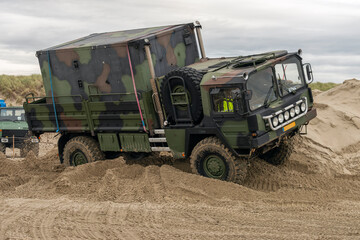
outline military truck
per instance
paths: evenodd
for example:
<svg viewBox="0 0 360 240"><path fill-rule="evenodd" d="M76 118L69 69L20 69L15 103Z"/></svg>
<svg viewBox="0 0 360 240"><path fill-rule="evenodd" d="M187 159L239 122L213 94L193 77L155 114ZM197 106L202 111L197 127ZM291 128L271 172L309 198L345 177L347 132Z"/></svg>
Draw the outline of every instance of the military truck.
<svg viewBox="0 0 360 240"><path fill-rule="evenodd" d="M39 139L31 134L28 129L27 121L26 123L25 118L25 112L23 107L0 107L0 152L6 154L6 147L11 148L20 148L20 157L25 157L29 151L33 151L34 155L38 155L39 151Z"/></svg>
<svg viewBox="0 0 360 240"><path fill-rule="evenodd" d="M201 32L201 25L197 22L192 23L115 32L98 33L37 52L45 89L47 95L43 97L28 95L24 106L29 127L36 136L46 132L58 132L61 136L58 141L59 162L72 166L122 155L126 158L140 159L154 153L166 151L171 152L175 159L190 159L192 172L208 177L240 183L246 178L247 169L253 158L257 156L275 165L279 165L289 158L293 147L291 141L316 115L311 90L307 85L313 78L310 64L302 64L301 51L293 53L285 51L277 51L247 56L206 58Z"/></svg>

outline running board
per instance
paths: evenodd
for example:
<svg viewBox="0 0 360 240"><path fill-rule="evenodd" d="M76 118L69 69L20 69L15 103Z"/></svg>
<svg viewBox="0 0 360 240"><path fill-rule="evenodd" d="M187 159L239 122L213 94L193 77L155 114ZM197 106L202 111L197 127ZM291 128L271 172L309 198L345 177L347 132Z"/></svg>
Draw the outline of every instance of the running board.
<svg viewBox="0 0 360 240"><path fill-rule="evenodd" d="M163 143L167 142L165 137L161 138L149 138L149 142L154 143Z"/></svg>
<svg viewBox="0 0 360 240"><path fill-rule="evenodd" d="M163 129L155 129L154 132L156 134L160 134L158 135L165 134L165 130Z"/></svg>
<svg viewBox="0 0 360 240"><path fill-rule="evenodd" d="M154 152L170 152L171 151L169 147L151 147L151 150Z"/></svg>

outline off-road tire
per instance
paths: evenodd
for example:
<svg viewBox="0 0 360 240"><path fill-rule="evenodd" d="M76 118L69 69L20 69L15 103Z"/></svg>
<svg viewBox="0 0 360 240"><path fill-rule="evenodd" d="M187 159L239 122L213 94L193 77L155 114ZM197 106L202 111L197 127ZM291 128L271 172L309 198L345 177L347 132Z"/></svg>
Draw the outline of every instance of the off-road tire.
<svg viewBox="0 0 360 240"><path fill-rule="evenodd" d="M287 140L282 140L279 146L275 148L274 148L267 152L259 156L262 159L271 164L275 166L280 166L284 164L289 158L293 151L293 143L291 139L285 139Z"/></svg>
<svg viewBox="0 0 360 240"><path fill-rule="evenodd" d="M6 153L6 147L4 143L0 143L0 152L4 153L5 155Z"/></svg>
<svg viewBox="0 0 360 240"><path fill-rule="evenodd" d="M20 157L25 158L30 151L32 151L36 157L37 156L39 155L39 143L32 143L31 140L31 135L26 135L25 138L26 138L22 144L21 143L20 152Z"/></svg>
<svg viewBox="0 0 360 240"><path fill-rule="evenodd" d="M99 143L94 139L90 137L86 136L78 136L69 140L66 144L63 151L64 161L63 163L67 166L76 166L81 164L76 164L76 162L73 162L74 158L74 154L81 154L81 153L85 156L86 160L84 163L89 163L101 160L104 160L105 158L104 154L100 149Z"/></svg>
<svg viewBox="0 0 360 240"><path fill-rule="evenodd" d="M216 179L233 182L239 184L243 184L247 174L248 166L248 162L246 158L242 158L236 157L232 154L228 148L224 146L218 138L214 137L208 137L199 142L194 148L190 157L190 165L193 173L207 177L213 177L206 173L203 165L206 158L212 155L218 156L223 162L226 168L226 174Z"/></svg>
<svg viewBox="0 0 360 240"><path fill-rule="evenodd" d="M185 87L188 92L189 96L191 100L190 105L190 110L192 119L195 124L200 122L203 117L203 112L201 96L200 89L200 83L202 79L203 75L196 70L192 68L185 67L181 67L170 72L166 74L161 84L161 92L162 100L164 107L168 120L171 124L175 124L175 115L173 107L171 100L169 88L169 82L171 78L171 84L172 90L177 86L182 86L183 84L181 78L183 78L185 83ZM178 112L182 110L177 109ZM180 78L175 79L179 76Z"/></svg>

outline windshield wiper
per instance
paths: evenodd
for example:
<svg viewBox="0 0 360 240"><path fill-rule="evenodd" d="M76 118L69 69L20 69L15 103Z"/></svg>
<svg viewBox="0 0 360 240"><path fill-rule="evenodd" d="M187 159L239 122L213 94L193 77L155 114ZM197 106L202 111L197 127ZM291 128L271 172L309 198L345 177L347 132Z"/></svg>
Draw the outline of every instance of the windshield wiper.
<svg viewBox="0 0 360 240"><path fill-rule="evenodd" d="M273 84L269 89L267 93L266 97L263 104L266 108L269 106L268 102L271 92L272 88L273 90Z"/></svg>

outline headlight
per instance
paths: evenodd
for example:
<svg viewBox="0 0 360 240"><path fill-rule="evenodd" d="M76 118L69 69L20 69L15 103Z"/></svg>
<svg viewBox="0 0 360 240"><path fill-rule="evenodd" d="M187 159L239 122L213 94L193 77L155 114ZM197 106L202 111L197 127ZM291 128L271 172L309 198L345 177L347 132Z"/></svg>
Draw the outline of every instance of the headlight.
<svg viewBox="0 0 360 240"><path fill-rule="evenodd" d="M300 112L300 108L297 104L295 107L295 113L298 115Z"/></svg>
<svg viewBox="0 0 360 240"><path fill-rule="evenodd" d="M276 127L277 126L279 122L277 117L274 117L272 120L273 126Z"/></svg>
<svg viewBox="0 0 360 240"><path fill-rule="evenodd" d="M278 121L281 123L285 122L284 121L284 115L280 113L278 116Z"/></svg>
<svg viewBox="0 0 360 240"><path fill-rule="evenodd" d="M305 112L306 108L306 104L304 102L302 103L301 103L300 107L302 112Z"/></svg>
<svg viewBox="0 0 360 240"><path fill-rule="evenodd" d="M290 117L289 111L286 111L284 114L285 121L287 121Z"/></svg>
<svg viewBox="0 0 360 240"><path fill-rule="evenodd" d="M8 143L9 142L7 138L1 138L1 142L4 143Z"/></svg>
<svg viewBox="0 0 360 240"><path fill-rule="evenodd" d="M291 108L290 111L290 116L293 117L295 116L295 112L294 108Z"/></svg>

